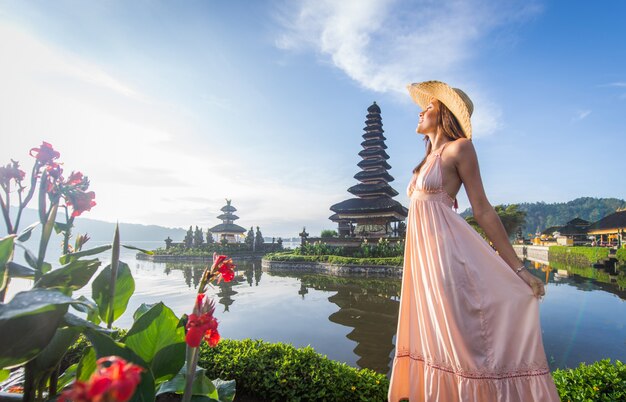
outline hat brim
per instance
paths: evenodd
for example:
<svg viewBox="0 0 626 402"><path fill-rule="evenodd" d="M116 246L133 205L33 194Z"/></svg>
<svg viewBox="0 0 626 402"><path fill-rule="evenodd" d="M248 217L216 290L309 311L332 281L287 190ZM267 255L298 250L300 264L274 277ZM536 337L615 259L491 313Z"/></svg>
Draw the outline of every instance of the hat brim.
<svg viewBox="0 0 626 402"><path fill-rule="evenodd" d="M465 102L455 90L447 84L439 81L427 81L423 82L406 85L412 99L424 110L434 97L447 107L457 119L467 138L471 139L472 135L472 127L470 117L470 111Z"/></svg>

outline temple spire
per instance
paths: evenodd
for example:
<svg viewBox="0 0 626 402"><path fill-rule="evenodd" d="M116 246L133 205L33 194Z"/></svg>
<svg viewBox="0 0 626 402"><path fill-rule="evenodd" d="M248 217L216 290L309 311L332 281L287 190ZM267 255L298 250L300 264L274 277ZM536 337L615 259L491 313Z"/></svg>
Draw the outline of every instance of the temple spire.
<svg viewBox="0 0 626 402"><path fill-rule="evenodd" d="M349 188L348 192L358 197L347 200L334 205L330 209L336 213L329 218L338 223L340 235L388 236L392 233L390 223L404 221L409 211L398 202L391 198L399 194L388 183L395 179L387 172L391 167L387 161L389 157L386 151L386 147L380 107L374 102L367 110L362 145L363 150L358 153L362 160L356 165L362 170L353 177L360 183ZM358 226L353 230L353 223Z"/></svg>

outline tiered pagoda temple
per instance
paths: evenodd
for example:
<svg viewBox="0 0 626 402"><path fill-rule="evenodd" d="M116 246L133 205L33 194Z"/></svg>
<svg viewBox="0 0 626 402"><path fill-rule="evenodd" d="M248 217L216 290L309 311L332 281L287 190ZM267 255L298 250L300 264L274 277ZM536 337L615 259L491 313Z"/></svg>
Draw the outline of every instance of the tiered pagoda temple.
<svg viewBox="0 0 626 402"><path fill-rule="evenodd" d="M224 238L229 243L239 243L241 238L246 233L246 229L234 223L234 221L240 218L232 213L236 211L236 208L231 205L231 200L226 199L227 204L221 208L222 214L216 217L224 222L209 229L213 234L218 235L218 241L222 241Z"/></svg>
<svg viewBox="0 0 626 402"><path fill-rule="evenodd" d="M391 167L388 163L389 156L386 152L385 138L383 134L381 112L380 107L374 102L367 110L362 146L363 150L358 153L363 160L356 165L362 170L354 176L360 183L349 188L348 192L358 197L345 200L330 207L331 211L336 213L328 218L338 224L339 236L381 237L387 237L400 234L397 229L400 222L404 221L408 214L408 210L397 201L392 198L399 194L388 183L395 179L387 172Z"/></svg>

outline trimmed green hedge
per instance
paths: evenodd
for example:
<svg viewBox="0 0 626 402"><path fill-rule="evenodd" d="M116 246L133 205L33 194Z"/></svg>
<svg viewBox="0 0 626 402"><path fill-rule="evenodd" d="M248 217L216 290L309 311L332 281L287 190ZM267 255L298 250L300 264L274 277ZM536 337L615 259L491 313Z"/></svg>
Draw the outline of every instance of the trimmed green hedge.
<svg viewBox="0 0 626 402"><path fill-rule="evenodd" d="M616 257L621 265L626 265L626 248L622 248L617 250Z"/></svg>
<svg viewBox="0 0 626 402"><path fill-rule="evenodd" d="M386 376L367 369L360 370L332 360L315 352L312 347L296 348L289 344L277 343L270 343L260 340L236 340L222 339L215 348L210 348L203 342L199 365L207 369L207 377L212 378L235 379L237 384L237 393L275 401L327 400L348 401L386 401L389 381ZM626 400L626 365L618 360L604 359L590 364L580 363L579 367L571 369L557 369L551 373L562 401L575 402L610 402ZM66 355L62 364L62 369L77 362L89 343L81 337ZM118 337L123 335L124 331L120 331Z"/></svg>
<svg viewBox="0 0 626 402"><path fill-rule="evenodd" d="M273 401L329 400L338 401L386 401L389 382L386 376L367 369L355 369L343 363L337 362L317 353L310 347L296 348L289 344L277 343L270 343L260 340L230 340L224 339L214 348L209 348L206 344L202 345L199 365L207 369L208 378L220 378L235 379L238 393L247 394Z"/></svg>
<svg viewBox="0 0 626 402"><path fill-rule="evenodd" d="M609 249L605 247L582 247L560 246L549 246L549 260L552 264L553 261L564 264L582 267L586 267L592 265L600 260L608 257Z"/></svg>
<svg viewBox="0 0 626 402"><path fill-rule="evenodd" d="M290 252L285 252L283 253L274 253L265 255L264 259L271 261L316 262L322 262L343 265L374 265L401 266L403 265L403 256L382 258L358 258L329 255L297 255Z"/></svg>
<svg viewBox="0 0 626 402"><path fill-rule="evenodd" d="M617 359L613 365L610 359L604 359L589 365L582 363L575 369L557 369L552 374L555 383L559 392L560 399L565 402L591 402L596 401L607 402L626 401L626 365Z"/></svg>

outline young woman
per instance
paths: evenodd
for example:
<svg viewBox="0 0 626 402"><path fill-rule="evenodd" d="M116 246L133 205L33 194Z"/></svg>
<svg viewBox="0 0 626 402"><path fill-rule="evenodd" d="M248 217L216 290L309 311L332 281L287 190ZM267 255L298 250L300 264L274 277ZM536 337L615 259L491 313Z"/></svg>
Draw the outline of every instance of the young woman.
<svg viewBox="0 0 626 402"><path fill-rule="evenodd" d="M416 167L408 188L410 200L395 356L388 399L393 402L406 399L410 401L465 402L558 402L559 397L548 367L542 340L539 317L539 300L545 293L543 282L525 269L511 245L501 221L488 201L483 188L476 155L471 139L472 131L470 118L474 105L464 92L436 80L408 85L413 100L422 108L416 132L425 136L427 145L426 156ZM465 187L475 218L495 247L498 253L461 217L452 208L461 185Z"/></svg>

